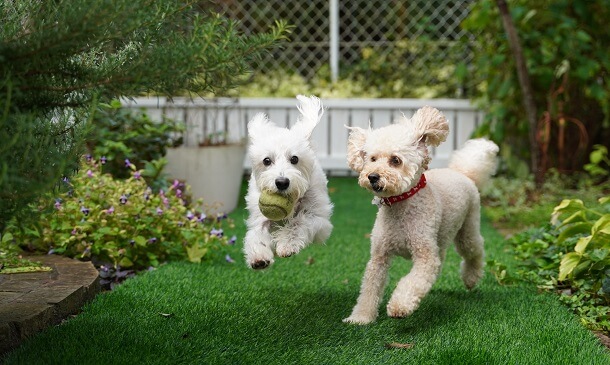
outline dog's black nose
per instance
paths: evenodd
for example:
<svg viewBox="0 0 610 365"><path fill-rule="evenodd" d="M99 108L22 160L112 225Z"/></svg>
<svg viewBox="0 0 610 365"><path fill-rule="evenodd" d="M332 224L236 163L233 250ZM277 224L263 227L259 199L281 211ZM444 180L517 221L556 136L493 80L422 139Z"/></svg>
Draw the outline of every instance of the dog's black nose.
<svg viewBox="0 0 610 365"><path fill-rule="evenodd" d="M376 173L372 173L368 175L368 178L371 184L376 184L379 180L380 179L380 175Z"/></svg>
<svg viewBox="0 0 610 365"><path fill-rule="evenodd" d="M285 190L289 187L290 181L288 178L284 177L278 177L277 179L276 177L275 183L276 187L281 191Z"/></svg>

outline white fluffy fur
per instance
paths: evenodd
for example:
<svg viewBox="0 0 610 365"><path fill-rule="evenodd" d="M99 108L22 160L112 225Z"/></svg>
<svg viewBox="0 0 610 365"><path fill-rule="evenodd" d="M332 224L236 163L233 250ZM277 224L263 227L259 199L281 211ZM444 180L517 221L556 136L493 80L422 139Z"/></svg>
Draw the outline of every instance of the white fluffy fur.
<svg viewBox="0 0 610 365"><path fill-rule="evenodd" d="M443 114L429 106L417 111L411 120L403 117L396 123L376 130L352 128L348 144L348 165L359 174L359 184L373 193L378 201L383 197L399 195L409 190L419 182L421 174L425 172L427 185L409 199L390 205L380 205L371 236L371 257L366 267L358 300L351 314L344 322L360 324L370 323L376 320L387 277L387 273L392 257L397 255L414 261L410 272L400 280L387 305L387 314L392 317L405 317L417 309L421 301L429 291L440 273L447 249L451 242L455 242L456 250L462 256L461 277L466 287L471 290L483 275L484 257L483 239L480 233L480 200L477 186L481 186L494 171L498 148L493 142L482 139L468 141L462 150L454 152L450 168L427 170L430 159L427 146L437 146L447 138L448 125ZM378 181L371 180L371 175L378 176Z"/></svg>
<svg viewBox="0 0 610 365"><path fill-rule="evenodd" d="M252 165L252 171L246 198L249 215L246 223L248 228L244 244L244 251L247 264L254 269L263 269L274 262L274 254L281 257L287 257L297 253L311 242L322 243L328 239L332 230L332 226L329 219L332 213L332 207L327 190L327 179L311 146L310 136L323 115L322 105L318 97L298 96L300 116L296 123L289 129L276 126L262 113L256 115L248 124L250 142L248 154ZM287 219L277 222L268 220L261 212L258 205L261 190L269 190L293 197L297 203ZM289 187L280 191L276 185L277 178L288 178ZM296 164L290 163L293 156L299 158ZM263 162L267 157L272 163L267 166Z"/></svg>

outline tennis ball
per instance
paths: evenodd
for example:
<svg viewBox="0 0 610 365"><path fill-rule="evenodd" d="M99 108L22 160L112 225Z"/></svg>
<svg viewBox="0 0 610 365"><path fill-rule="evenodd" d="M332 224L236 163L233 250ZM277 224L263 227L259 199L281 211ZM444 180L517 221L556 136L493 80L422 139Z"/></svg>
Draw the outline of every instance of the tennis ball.
<svg viewBox="0 0 610 365"><path fill-rule="evenodd" d="M271 220L276 221L284 219L292 212L294 205L294 200L292 197L268 191L262 191L259 200L259 208L264 216Z"/></svg>

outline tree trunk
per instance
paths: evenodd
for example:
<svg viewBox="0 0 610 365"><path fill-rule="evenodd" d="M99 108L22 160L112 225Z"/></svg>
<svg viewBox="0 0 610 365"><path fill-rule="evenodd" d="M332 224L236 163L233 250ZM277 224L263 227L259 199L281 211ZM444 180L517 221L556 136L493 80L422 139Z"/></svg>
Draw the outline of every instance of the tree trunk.
<svg viewBox="0 0 610 365"><path fill-rule="evenodd" d="M529 126L529 141L531 152L531 169L534 174L537 187L541 187L544 177L544 172L539 165L539 150L536 137L538 118L528 71L517 32L511 17L506 0L496 0L508 40L516 65L516 69L522 93L523 102Z"/></svg>

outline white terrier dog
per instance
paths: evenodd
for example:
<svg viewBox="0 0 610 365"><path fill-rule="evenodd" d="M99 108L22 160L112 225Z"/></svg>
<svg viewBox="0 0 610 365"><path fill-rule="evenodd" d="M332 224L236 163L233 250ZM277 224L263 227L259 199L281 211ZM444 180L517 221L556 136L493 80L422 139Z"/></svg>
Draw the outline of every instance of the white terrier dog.
<svg viewBox="0 0 610 365"><path fill-rule="evenodd" d="M356 128L351 128L348 144L348 163L351 169L359 173L359 185L371 191L376 197L374 201L380 206L371 236L371 257L366 267L358 300L351 314L344 322L360 324L366 324L376 320L392 256L398 255L413 261L412 270L399 281L387 306L387 312L390 317L405 317L415 311L438 277L449 244L454 241L458 252L463 259L461 266L461 277L466 287L471 290L483 275L484 257L483 239L480 233L480 201L478 189L495 170L498 147L491 141L480 139L468 141L463 149L455 152L448 168L427 170L430 158L427 146L437 146L447 138L448 124L442 113L430 106L418 110L410 121L404 116L397 123L376 130Z"/></svg>
<svg viewBox="0 0 610 365"><path fill-rule="evenodd" d="M327 179L317 159L310 140L311 134L323 115L323 110L320 100L313 96L309 98L300 95L296 97L300 103L298 107L301 114L298 120L290 129L278 127L269 121L265 114L259 113L247 124L250 142L248 155L253 166L246 199L249 216L246 223L248 230L245 237L244 251L247 264L253 269L264 269L274 262L274 252L280 257L287 257L295 254L311 242L324 243L331 234L332 226L329 220L332 213L332 208L327 189ZM259 206L259 199L263 190L292 199L294 205L285 219L274 221L264 216Z"/></svg>

